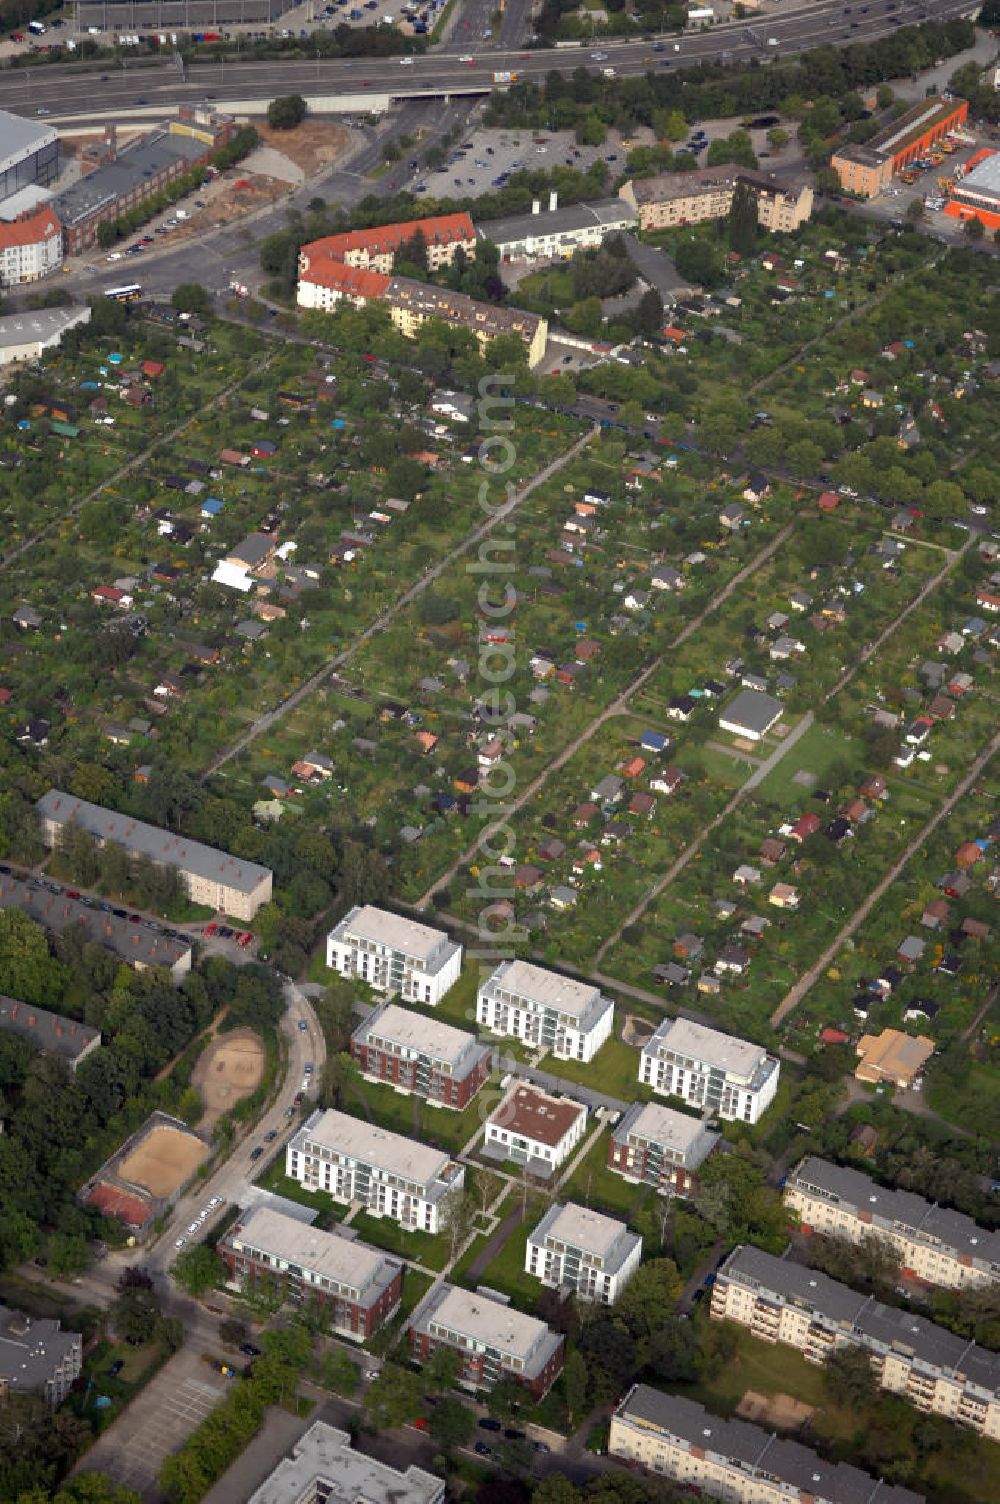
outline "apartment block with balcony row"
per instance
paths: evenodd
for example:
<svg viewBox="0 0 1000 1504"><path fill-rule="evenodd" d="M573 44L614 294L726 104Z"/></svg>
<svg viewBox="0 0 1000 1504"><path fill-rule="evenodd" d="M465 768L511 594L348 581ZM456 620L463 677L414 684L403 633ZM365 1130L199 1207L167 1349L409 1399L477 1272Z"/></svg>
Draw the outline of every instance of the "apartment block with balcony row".
<svg viewBox="0 0 1000 1504"><path fill-rule="evenodd" d="M357 977L378 992L401 997L405 1001L435 1006L458 978L461 970L462 948L441 931L374 906L366 905L352 909L327 936L327 965L345 977Z"/></svg>
<svg viewBox="0 0 1000 1504"><path fill-rule="evenodd" d="M711 1317L736 1321L761 1341L791 1345L809 1361L822 1364L835 1348L851 1345L867 1352L881 1387L903 1396L918 1409L966 1424L993 1440L1000 1440L1000 1356L909 1311L884 1305L871 1296L864 1296L818 1271L751 1247L737 1247L721 1267L712 1291Z"/></svg>
<svg viewBox="0 0 1000 1504"><path fill-rule="evenodd" d="M465 1108L491 1074L492 1052L471 1034L387 1001L374 1010L352 1035L350 1051L366 1078L388 1084L400 1093L416 1095L434 1105L460 1110Z"/></svg>
<svg viewBox="0 0 1000 1504"><path fill-rule="evenodd" d="M568 1290L581 1301L612 1305L641 1265L642 1237L628 1230L625 1223L574 1203L550 1206L526 1244L525 1270L549 1287Z"/></svg>
<svg viewBox="0 0 1000 1504"><path fill-rule="evenodd" d="M609 1146L608 1167L628 1181L652 1186L660 1195L688 1197L693 1193L697 1178L697 1171L720 1142L720 1134L707 1128L704 1121L658 1103L633 1103L613 1129Z"/></svg>
<svg viewBox="0 0 1000 1504"><path fill-rule="evenodd" d="M1000 1231L986 1229L962 1213L934 1204L913 1193L883 1187L863 1173L809 1155L786 1179L784 1202L797 1213L804 1230L844 1237L856 1244L873 1235L887 1240L903 1261L904 1271L936 1286L959 1289L1000 1281Z"/></svg>
<svg viewBox="0 0 1000 1504"><path fill-rule="evenodd" d="M518 1038L535 1048L543 1048L559 1058L590 1062L612 1031L614 1003L591 984L575 980L522 960L511 960L501 963L479 991L477 998L477 1020L491 1033Z"/></svg>
<svg viewBox="0 0 1000 1504"><path fill-rule="evenodd" d="M564 1338L538 1319L513 1308L499 1295L481 1290L473 1292L443 1283L432 1289L412 1317L409 1333L412 1356L424 1363L438 1347L447 1346L459 1354L462 1364L459 1382L471 1389L490 1388L501 1379L511 1379L527 1388L536 1401L546 1394L563 1368Z"/></svg>
<svg viewBox="0 0 1000 1504"><path fill-rule="evenodd" d="M639 1080L661 1094L677 1096L699 1110L724 1119L756 1123L775 1097L781 1063L762 1047L680 1017L664 1020L640 1052Z"/></svg>

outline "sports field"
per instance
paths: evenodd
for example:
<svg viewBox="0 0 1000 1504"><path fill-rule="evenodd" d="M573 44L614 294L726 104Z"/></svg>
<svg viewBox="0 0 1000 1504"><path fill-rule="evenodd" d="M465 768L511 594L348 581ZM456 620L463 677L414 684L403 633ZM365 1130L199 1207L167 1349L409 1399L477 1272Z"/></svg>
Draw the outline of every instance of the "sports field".
<svg viewBox="0 0 1000 1504"><path fill-rule="evenodd" d="M254 1091L262 1080L266 1056L263 1044L258 1035L247 1028L216 1036L200 1056L192 1076L192 1084L201 1095L205 1109L202 1124L210 1127L221 1114Z"/></svg>
<svg viewBox="0 0 1000 1504"><path fill-rule="evenodd" d="M209 1146L192 1134L164 1124L156 1124L120 1164L117 1170L122 1179L142 1187L157 1199L168 1197L187 1180L209 1155Z"/></svg>

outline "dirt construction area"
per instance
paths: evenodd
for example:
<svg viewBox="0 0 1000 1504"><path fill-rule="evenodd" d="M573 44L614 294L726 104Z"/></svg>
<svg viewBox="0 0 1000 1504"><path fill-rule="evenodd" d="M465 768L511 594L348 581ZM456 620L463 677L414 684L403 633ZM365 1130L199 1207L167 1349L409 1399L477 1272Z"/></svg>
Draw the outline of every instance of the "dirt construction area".
<svg viewBox="0 0 1000 1504"><path fill-rule="evenodd" d="M749 1389L743 1395L736 1408L736 1414L742 1419L784 1431L796 1430L810 1420L814 1412L814 1408L784 1393L779 1392L769 1397Z"/></svg>
<svg viewBox="0 0 1000 1504"><path fill-rule="evenodd" d="M212 1126L221 1114L252 1093L262 1081L266 1056L263 1044L258 1035L247 1028L215 1036L201 1055L192 1074L192 1084L201 1095L205 1110L201 1126Z"/></svg>
<svg viewBox="0 0 1000 1504"><path fill-rule="evenodd" d="M123 1180L146 1189L156 1199L167 1198L182 1186L209 1156L209 1146L193 1134L165 1124L157 1124L117 1166L117 1174Z"/></svg>

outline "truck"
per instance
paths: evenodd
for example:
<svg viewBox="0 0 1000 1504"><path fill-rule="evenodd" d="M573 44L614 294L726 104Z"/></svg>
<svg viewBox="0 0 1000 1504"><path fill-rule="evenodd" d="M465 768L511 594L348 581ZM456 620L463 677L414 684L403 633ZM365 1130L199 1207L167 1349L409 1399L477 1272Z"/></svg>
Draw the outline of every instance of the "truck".
<svg viewBox="0 0 1000 1504"><path fill-rule="evenodd" d="M603 78L610 79L614 79L616 75L614 67L605 67L601 70Z"/></svg>
<svg viewBox="0 0 1000 1504"><path fill-rule="evenodd" d="M28 23L27 29L31 34L40 36L46 34L47 28L45 24L39 20L34 20Z"/></svg>
<svg viewBox="0 0 1000 1504"><path fill-rule="evenodd" d="M501 70L493 72L493 84L510 84L517 82L517 74L508 70Z"/></svg>

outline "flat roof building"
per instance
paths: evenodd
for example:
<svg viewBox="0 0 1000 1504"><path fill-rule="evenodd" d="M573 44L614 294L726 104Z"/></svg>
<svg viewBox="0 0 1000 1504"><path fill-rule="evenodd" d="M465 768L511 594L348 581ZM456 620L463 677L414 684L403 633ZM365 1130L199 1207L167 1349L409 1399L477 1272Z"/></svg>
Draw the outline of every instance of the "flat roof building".
<svg viewBox="0 0 1000 1504"><path fill-rule="evenodd" d="M39 360L45 351L59 345L63 335L72 329L89 323L92 311L89 306L42 309L0 317L0 366Z"/></svg>
<svg viewBox="0 0 1000 1504"><path fill-rule="evenodd" d="M525 1270L546 1285L558 1289L565 1288L580 1300L612 1305L641 1264L642 1237L629 1231L625 1223L588 1208L570 1202L551 1206L529 1237L526 1245Z"/></svg>
<svg viewBox="0 0 1000 1504"><path fill-rule="evenodd" d="M346 977L357 977L379 992L400 996L404 1001L436 1005L461 974L462 946L452 941L445 932L373 905L355 906L327 936L327 965Z"/></svg>
<svg viewBox="0 0 1000 1504"><path fill-rule="evenodd" d="M556 1097L529 1083L515 1081L500 1104L486 1120L483 1153L489 1158L523 1165L529 1173L541 1179L549 1179L557 1167L564 1162L586 1132L587 1108L582 1104L563 1097Z"/></svg>
<svg viewBox="0 0 1000 1504"><path fill-rule="evenodd" d="M903 171L937 142L965 123L968 116L968 102L954 97L943 98L935 96L920 101L886 124L862 146L850 143L836 149L830 163L845 190L865 199L883 192L896 173Z"/></svg>
<svg viewBox="0 0 1000 1504"><path fill-rule="evenodd" d="M627 1180L652 1186L659 1194L689 1196L696 1182L696 1172L719 1143L721 1135L707 1128L704 1121L658 1103L632 1103L613 1129L609 1146L608 1167Z"/></svg>
<svg viewBox="0 0 1000 1504"><path fill-rule="evenodd" d="M12 1308L0 1307L0 1400L12 1394L40 1394L53 1408L67 1397L73 1383L82 1371L82 1338L80 1334L62 1330L58 1320L33 1317Z"/></svg>
<svg viewBox="0 0 1000 1504"><path fill-rule="evenodd" d="M503 257L509 259L526 258L551 259L571 257L577 249L599 247L609 235L622 232L638 224L638 213L634 206L619 197L588 203L579 203L558 207L553 193L548 212L542 212L537 199L531 213L480 223L477 227L479 237L495 244Z"/></svg>
<svg viewBox="0 0 1000 1504"><path fill-rule="evenodd" d="M1000 152L991 149L988 153L980 153L981 160L959 181L954 182L945 211L950 217L964 219L977 216L988 230L1000 229Z"/></svg>
<svg viewBox="0 0 1000 1504"><path fill-rule="evenodd" d="M60 170L58 133L52 125L0 109L0 202L34 184L46 185L55 181Z"/></svg>
<svg viewBox="0 0 1000 1504"><path fill-rule="evenodd" d="M785 1204L795 1210L805 1231L842 1236L857 1244L872 1235L886 1239L902 1259L905 1271L931 1284L952 1288L991 1284L1000 1279L1000 1231L986 1229L959 1212L936 1205L911 1192L884 1188L864 1173L809 1155L787 1177L784 1194Z"/></svg>
<svg viewBox="0 0 1000 1504"><path fill-rule="evenodd" d="M922 1498L910 1490L876 1479L847 1463L827 1461L810 1449L740 1419L724 1420L684 1396L663 1393L644 1384L636 1384L612 1414L608 1449L609 1455L641 1466L693 1489L703 1489L708 1495L745 1504L789 1504L792 1499L814 1504L923 1504Z"/></svg>
<svg viewBox="0 0 1000 1504"><path fill-rule="evenodd" d="M678 1096L696 1108L725 1119L756 1123L775 1096L781 1063L763 1047L680 1017L663 1020L641 1051L638 1080L661 1094Z"/></svg>
<svg viewBox="0 0 1000 1504"><path fill-rule="evenodd" d="M250 1497L248 1504L314 1504L321 1500L326 1504L444 1504L445 1481L413 1465L401 1470L354 1449L349 1434L317 1420L293 1446L290 1457L284 1458Z"/></svg>
<svg viewBox="0 0 1000 1504"><path fill-rule="evenodd" d="M101 1046L101 1032L78 1021L49 1012L34 1005L0 995L0 1029L26 1038L42 1052L54 1054L65 1060L71 1072L75 1071L81 1061Z"/></svg>
<svg viewBox="0 0 1000 1504"><path fill-rule="evenodd" d="M72 820L90 833L100 845L113 840L133 857L146 856L156 864L175 867L192 901L208 904L216 910L244 920L252 919L260 907L271 899L272 873L269 868L81 799L54 788L36 802L46 843L54 848L64 827Z"/></svg>
<svg viewBox="0 0 1000 1504"><path fill-rule="evenodd" d="M887 1306L870 1296L861 1295L818 1271L752 1247L737 1247L719 1269L712 1291L711 1316L738 1322L760 1340L792 1346L808 1360L820 1364L838 1347L853 1346L867 1352L880 1386L911 1400L917 1407L966 1424L994 1440L1000 1439L1000 1356L909 1311Z"/></svg>
<svg viewBox="0 0 1000 1504"><path fill-rule="evenodd" d="M472 1034L389 1002L377 1007L352 1035L350 1052L367 1078L392 1085L398 1092L414 1094L435 1105L462 1110L490 1076L493 1052Z"/></svg>
<svg viewBox="0 0 1000 1504"><path fill-rule="evenodd" d="M238 1287L274 1282L297 1303L314 1300L336 1333L359 1342L367 1341L398 1311L401 1302L403 1263L351 1236L349 1229L325 1232L263 1205L248 1210L227 1232L217 1247L232 1281Z"/></svg>
<svg viewBox="0 0 1000 1504"><path fill-rule="evenodd" d="M590 1062L612 1031L613 1003L595 986L518 959L502 962L479 990L477 998L477 1019L482 1026L494 1033L518 1038L531 1045L549 1050L559 1058Z"/></svg>
<svg viewBox="0 0 1000 1504"><path fill-rule="evenodd" d="M752 741L759 741L777 722L783 714L782 702L767 694L753 689L742 689L719 716L720 729Z"/></svg>
<svg viewBox="0 0 1000 1504"><path fill-rule="evenodd" d="M53 894L48 889L11 875L0 874L0 908L18 908L51 934L58 935L75 925L80 926L88 942L103 945L138 970L162 966L177 982L190 971L192 960L192 945L186 938L176 939L144 924L133 924L127 919L69 897L67 893Z"/></svg>
<svg viewBox="0 0 1000 1504"><path fill-rule="evenodd" d="M409 1331L412 1355L424 1363L438 1347L447 1346L458 1353L463 1363L458 1382L473 1389L490 1388L501 1378L512 1379L528 1388L535 1400L545 1395L562 1370L564 1338L538 1319L515 1309L494 1292L468 1290L443 1283L433 1288L413 1314Z"/></svg>
<svg viewBox="0 0 1000 1504"><path fill-rule="evenodd" d="M406 1229L437 1233L442 1205L450 1194L462 1188L465 1168L442 1151L338 1111L315 1111L286 1146L286 1173L308 1189L324 1191L340 1203L360 1202L371 1215L387 1217Z"/></svg>
<svg viewBox="0 0 1000 1504"><path fill-rule="evenodd" d="M685 172L669 172L625 182L618 193L637 211L640 230L653 230L723 218L729 213L737 183L747 184L756 195L758 222L762 227L775 232L792 232L810 219L814 193L809 183L779 179L763 172L727 164Z"/></svg>

